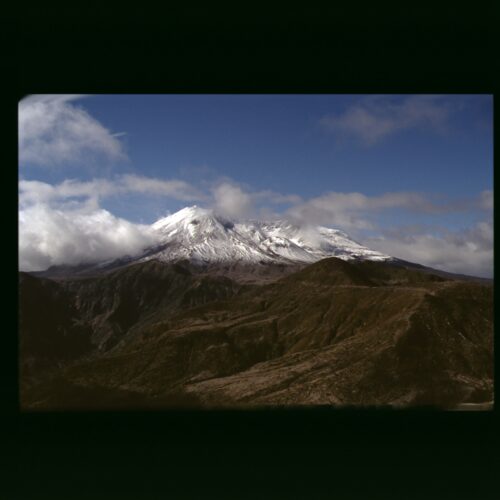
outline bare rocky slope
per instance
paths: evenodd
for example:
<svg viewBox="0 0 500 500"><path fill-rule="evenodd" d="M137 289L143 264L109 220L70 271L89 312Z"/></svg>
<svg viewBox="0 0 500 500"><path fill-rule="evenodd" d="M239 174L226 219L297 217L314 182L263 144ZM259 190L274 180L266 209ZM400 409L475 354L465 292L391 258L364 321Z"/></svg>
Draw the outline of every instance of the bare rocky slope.
<svg viewBox="0 0 500 500"><path fill-rule="evenodd" d="M300 405L377 406L407 407L429 405L447 409L474 403L491 403L493 396L493 321L492 284L454 279L382 262L363 262L326 258L267 284L243 284L211 272L202 272L187 262L174 264L146 261L96 277L58 281L37 278L20 273L21 404L24 409L77 409L292 406Z"/></svg>

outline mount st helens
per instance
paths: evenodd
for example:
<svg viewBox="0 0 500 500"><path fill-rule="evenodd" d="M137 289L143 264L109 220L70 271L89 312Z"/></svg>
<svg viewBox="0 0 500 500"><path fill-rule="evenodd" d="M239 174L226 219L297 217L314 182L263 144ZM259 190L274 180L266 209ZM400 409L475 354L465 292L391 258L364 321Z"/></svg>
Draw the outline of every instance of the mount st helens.
<svg viewBox="0 0 500 500"><path fill-rule="evenodd" d="M20 273L20 335L21 405L23 409L116 409L190 407L194 408L318 405L407 407L429 405L444 408L491 407L493 396L493 335L492 282L453 275L403 261L361 246L341 231L324 227L306 227L286 221L235 221L198 207L189 207L156 222L150 229L157 234L158 244L145 250L141 255L72 267L60 266L36 273Z"/></svg>

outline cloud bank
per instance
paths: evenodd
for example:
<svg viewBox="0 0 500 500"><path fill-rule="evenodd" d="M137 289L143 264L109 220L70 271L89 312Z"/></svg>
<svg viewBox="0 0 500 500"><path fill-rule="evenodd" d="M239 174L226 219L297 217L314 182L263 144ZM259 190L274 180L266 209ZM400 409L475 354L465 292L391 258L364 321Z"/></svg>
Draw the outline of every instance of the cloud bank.
<svg viewBox="0 0 500 500"><path fill-rule="evenodd" d="M410 128L423 127L436 131L443 131L447 124L450 108L439 96L425 95L413 95L397 101L384 96L372 96L347 108L343 113L326 115L320 120L320 124L327 130L334 133L343 138L352 138L367 146L371 146L396 133Z"/></svg>
<svg viewBox="0 0 500 500"><path fill-rule="evenodd" d="M159 196L184 201L202 200L207 197L188 183L178 180L165 180L128 174L119 176L111 180L100 178L89 181L67 180L55 185L33 180L19 180L19 266L22 271L34 271L43 270L53 265L75 265L85 263L94 263L127 255L133 256L140 254L143 250L157 242L157 236L148 225L136 224L115 216L99 206L100 199L132 193L139 193L146 196Z"/></svg>
<svg viewBox="0 0 500 500"><path fill-rule="evenodd" d="M489 209L489 192L484 191L479 199L454 201L446 200L436 201L423 194L414 192L391 192L375 196L369 196L356 192L344 193L332 192L301 202L296 203L289 208L286 215L299 222L316 225L338 226L347 230L371 229L375 227L372 220L385 210L397 209L416 214L439 214L468 211L474 208Z"/></svg>
<svg viewBox="0 0 500 500"><path fill-rule="evenodd" d="M146 195L162 196L182 201L201 201L207 198L203 193L185 181L175 179L167 180L127 174L118 176L113 179L97 178L90 181L82 181L67 179L59 184L53 185L44 182L20 179L19 184L19 198L21 207L35 203L45 203L68 200L74 198L92 198L96 200L102 198L130 193L138 193Z"/></svg>
<svg viewBox="0 0 500 500"><path fill-rule="evenodd" d="M102 198L133 193L199 203L229 218L236 219L256 218L288 219L307 230L322 225L345 230L362 243L372 248L402 259L453 272L491 277L493 266L493 228L491 220L493 205L493 193L489 190L482 191L476 198L463 200L432 199L420 193L410 192L391 192L375 196L369 196L355 192L346 193L332 192L305 200L298 196L278 193L270 190L253 191L231 180L224 179L212 185L204 192L187 182L175 179L167 180L127 174L111 179L98 178L90 181L69 180L53 185L38 181L21 180L19 184L20 196L20 265L22 270L40 270L55 264L77 264L137 254L157 241L148 226L135 224L115 216L100 207L99 203ZM451 232L439 227L429 230L415 227L386 230L381 225L385 212L395 210L416 214L437 215L474 210L484 219L473 226L458 232ZM373 234L367 236L367 229Z"/></svg>
<svg viewBox="0 0 500 500"><path fill-rule="evenodd" d="M127 158L122 145L118 138L122 133L114 134L91 116L84 110L74 105L73 101L80 99L82 95L32 95L19 102L18 108L19 130L19 158L20 164L30 163L34 165L49 167L68 163L87 162L92 158L98 158L112 161L123 160Z"/></svg>
<svg viewBox="0 0 500 500"><path fill-rule="evenodd" d="M76 265L84 263L92 263L122 257L126 255L136 255L155 242L155 236L149 227L131 223L123 219L116 217L107 211L90 205L85 205L70 209L55 209L43 204L37 204L20 211L19 217L19 265L21 270L28 271L44 270L53 265Z"/></svg>
<svg viewBox="0 0 500 500"><path fill-rule="evenodd" d="M365 239L364 243L374 249L404 260L421 264L445 271L489 278L493 278L493 226L491 222L482 221L470 228L455 232L450 232L442 230L441 234L406 234L402 231L398 236L393 230L391 236L381 236Z"/></svg>

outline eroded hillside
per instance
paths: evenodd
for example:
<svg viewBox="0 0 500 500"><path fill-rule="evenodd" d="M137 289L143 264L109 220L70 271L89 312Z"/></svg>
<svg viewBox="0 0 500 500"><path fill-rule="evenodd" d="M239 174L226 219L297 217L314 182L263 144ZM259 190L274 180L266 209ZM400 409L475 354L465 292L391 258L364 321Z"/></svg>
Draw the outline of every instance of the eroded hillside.
<svg viewBox="0 0 500 500"><path fill-rule="evenodd" d="M52 370L40 371L44 376L37 378L32 371L24 370L22 400L24 408L90 408L194 406L198 407L327 404L357 406L387 405L396 406L429 405L451 408L463 403L492 401L493 387L492 285L448 279L429 273L376 262L349 262L327 258L269 284L247 286L217 275L192 273L188 266L146 262L97 278L55 283L66 295L72 323L86 330L91 347L83 350L80 357L62 358ZM21 339L34 338L34 324L21 323ZM71 327L65 323L66 337L73 335ZM25 349L33 359L38 355ZM28 296L34 291L24 289Z"/></svg>

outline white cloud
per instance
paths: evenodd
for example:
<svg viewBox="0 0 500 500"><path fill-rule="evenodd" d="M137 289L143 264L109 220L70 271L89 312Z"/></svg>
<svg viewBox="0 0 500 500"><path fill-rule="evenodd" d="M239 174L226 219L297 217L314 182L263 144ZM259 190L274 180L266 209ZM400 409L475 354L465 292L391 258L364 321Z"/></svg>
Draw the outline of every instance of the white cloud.
<svg viewBox="0 0 500 500"><path fill-rule="evenodd" d="M88 162L90 158L97 157L112 160L119 160L127 158L121 143L117 138L117 134L112 133L83 109L71 103L83 96L79 95L32 95L19 102L18 108L19 126L19 160L21 164L28 163L44 166L51 166L77 162Z"/></svg>
<svg viewBox="0 0 500 500"><path fill-rule="evenodd" d="M102 198L130 193L140 193L146 195L164 196L180 200L200 199L204 196L186 182L175 180L164 180L131 175L121 175L112 180L100 178L89 181L67 180L55 185L38 181L24 180L19 181L19 252L20 270L33 271L46 269L52 265L90 263L137 254L157 241L149 226L136 224L115 216L100 207L98 202Z"/></svg>
<svg viewBox="0 0 500 500"><path fill-rule="evenodd" d="M361 193L354 192L348 193L331 192L318 197L312 198L304 202L293 205L286 213L295 220L310 224L316 224L334 226L338 226L347 230L358 229L370 229L374 225L368 220L375 214L383 210L398 208L417 213L437 213L464 209L461 205L451 204L436 204L419 193L409 192L392 192L377 196L367 196Z"/></svg>
<svg viewBox="0 0 500 500"><path fill-rule="evenodd" d="M171 180L165 180L141 176L127 174L122 176L119 182L119 186L124 191L158 195L170 197L182 201L200 201L208 198L197 189L185 181L173 179Z"/></svg>
<svg viewBox="0 0 500 500"><path fill-rule="evenodd" d="M30 270L43 269L54 264L76 264L82 262L94 262L137 253L155 242L147 226L137 225L116 217L99 207L99 201L103 198L133 193L171 198L184 201L199 200L229 218L242 219L253 217L264 218L288 218L301 225L305 232L315 225L324 225L344 230L368 246L397 257L448 271L491 277L493 252L493 228L491 222L484 221L471 228L458 232L447 232L441 228L436 232L434 217L431 226L418 224L404 230L399 228L383 232L381 236L363 238L365 229L381 233L379 224L385 211L398 209L414 213L433 215L442 213L482 209L492 212L493 192L484 190L476 199L437 203L420 193L408 192L391 192L374 197L355 192L347 193L331 192L305 201L296 195L286 195L269 190L253 191L230 180L220 181L204 194L188 183L176 179L166 180L128 174L109 179L99 178L89 181L67 180L55 185L37 181L21 180L19 184L20 196L20 255L21 269ZM284 211L280 205L289 206Z"/></svg>
<svg viewBox="0 0 500 500"><path fill-rule="evenodd" d="M139 193L159 196L163 196L182 201L196 201L206 199L205 195L186 182L178 180L165 180L127 174L118 176L112 180L101 178L94 179L90 181L81 181L68 179L55 186L47 183L23 179L19 181L20 203L22 207L30 204L42 202L44 203L61 201L65 201L72 198L89 198L98 199L111 196L130 193Z"/></svg>
<svg viewBox="0 0 500 500"><path fill-rule="evenodd" d="M342 114L330 114L323 117L320 122L326 129L337 134L342 137L349 137L357 139L368 146L373 145L390 135L405 129L417 127L424 127L436 131L443 131L447 125L447 121L450 110L448 105L439 96L423 95L416 95L407 97L398 102L384 96L371 96L348 108Z"/></svg>
<svg viewBox="0 0 500 500"><path fill-rule="evenodd" d="M492 211L494 206L494 202L493 191L489 190L486 190L481 192L479 200L479 205L481 209L488 211Z"/></svg>
<svg viewBox="0 0 500 500"><path fill-rule="evenodd" d="M230 217L241 218L253 216L267 216L272 218L287 217L293 219L296 223L320 225L338 226L345 229L369 229L375 226L368 220L387 210L399 209L415 214L437 215L455 213L464 213L479 209L489 211L493 210L493 191L484 190L478 197L473 198L451 199L447 197L408 191L390 192L379 195L370 196L357 192L331 192L305 200L296 194L284 194L270 190L253 191L246 186L238 183L229 178L224 178L210 189L212 196L211 207L220 213ZM285 204L288 208L279 207L282 213L276 213L273 207Z"/></svg>
<svg viewBox="0 0 500 500"><path fill-rule="evenodd" d="M213 203L215 211L227 217L240 218L245 218L251 216L254 211L254 201L249 193L244 192L239 186L225 182L212 189Z"/></svg>
<svg viewBox="0 0 500 500"><path fill-rule="evenodd" d="M156 241L154 235L148 226L133 224L91 204L80 205L76 208L63 210L54 209L44 204L37 204L19 211L19 268L24 271L34 271L46 269L52 265L74 265L97 262L129 255L135 255Z"/></svg>
<svg viewBox="0 0 500 500"><path fill-rule="evenodd" d="M363 243L374 249L387 253L392 256L445 271L491 278L493 274L493 223L483 221L470 228L457 232L448 232L444 231L440 234L402 234L398 237L393 230L391 237L380 236L365 239Z"/></svg>
<svg viewBox="0 0 500 500"><path fill-rule="evenodd" d="M297 204L301 202L302 198L297 195L286 195L270 190L252 191L247 189L243 186L229 179L223 179L211 188L212 199L211 206L216 212L228 217L239 218L261 217L272 218L279 217L269 206Z"/></svg>
<svg viewBox="0 0 500 500"><path fill-rule="evenodd" d="M113 194L117 192L117 185L105 179L96 179L86 182L68 179L57 185L53 185L40 181L22 180L19 181L19 198L20 206L23 207L37 203L47 203L65 201L74 198L90 198L97 199L101 197Z"/></svg>
<svg viewBox="0 0 500 500"><path fill-rule="evenodd" d="M302 198L298 195L292 194L285 195L271 190L264 190L257 192L253 193L255 200L269 203L273 205L288 204L297 204L302 202Z"/></svg>

